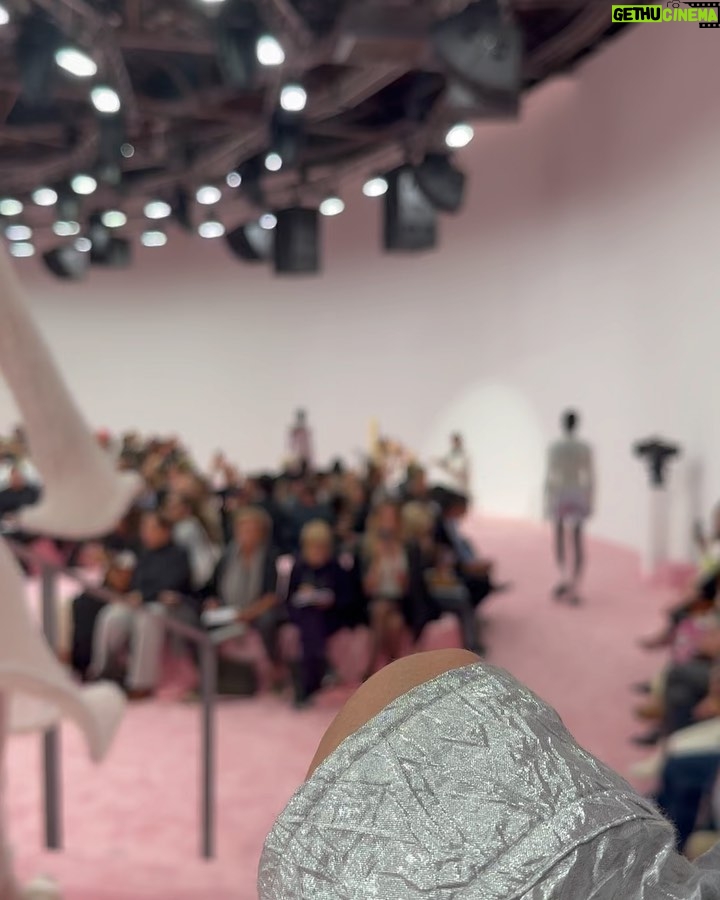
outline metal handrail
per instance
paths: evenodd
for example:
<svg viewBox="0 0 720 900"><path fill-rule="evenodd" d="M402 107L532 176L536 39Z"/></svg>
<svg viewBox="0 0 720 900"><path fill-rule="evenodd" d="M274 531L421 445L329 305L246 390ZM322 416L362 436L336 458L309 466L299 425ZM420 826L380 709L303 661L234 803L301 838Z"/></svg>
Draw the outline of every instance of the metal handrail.
<svg viewBox="0 0 720 900"><path fill-rule="evenodd" d="M206 631L195 628L165 615L161 620L167 632L179 635L197 646L200 659L201 691L201 774L200 794L201 800L200 853L203 858L210 859L215 856L215 703L217 691L217 653L216 646ZM96 585L79 571L43 559L39 553L11 539L7 541L17 558L40 569L42 590L42 623L46 638L53 649L57 649L58 640L56 583L58 576L62 575L72 580L86 592L106 603L122 602L123 596L105 587ZM61 820L59 730L54 728L45 733L43 740L45 840L47 849L56 850L62 849L62 824Z"/></svg>

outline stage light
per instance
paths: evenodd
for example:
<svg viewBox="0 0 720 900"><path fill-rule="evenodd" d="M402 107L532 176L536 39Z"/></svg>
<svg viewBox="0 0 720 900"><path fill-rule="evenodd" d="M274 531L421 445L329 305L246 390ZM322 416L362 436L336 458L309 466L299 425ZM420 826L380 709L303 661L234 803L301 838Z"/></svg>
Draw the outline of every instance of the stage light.
<svg viewBox="0 0 720 900"><path fill-rule="evenodd" d="M4 198L0 200L0 215L7 216L13 216L18 215L23 212L24 207L22 202L14 198Z"/></svg>
<svg viewBox="0 0 720 900"><path fill-rule="evenodd" d="M388 189L388 181L383 177L378 176L370 179L365 182L362 189L365 196L372 198L380 197L386 193Z"/></svg>
<svg viewBox="0 0 720 900"><path fill-rule="evenodd" d="M87 237L83 236L76 238L73 245L78 252L86 253L91 251L93 245L91 240Z"/></svg>
<svg viewBox="0 0 720 900"><path fill-rule="evenodd" d="M47 187L41 187L33 191L32 198L36 205L41 206L52 206L58 201L58 194L54 189Z"/></svg>
<svg viewBox="0 0 720 900"><path fill-rule="evenodd" d="M125 213L119 210L108 210L101 214L101 221L104 226L108 228L116 228L124 226L127 221L127 217Z"/></svg>
<svg viewBox="0 0 720 900"><path fill-rule="evenodd" d="M33 233L31 228L23 224L11 224L5 230L5 236L10 241L27 241L31 238Z"/></svg>
<svg viewBox="0 0 720 900"><path fill-rule="evenodd" d="M285 60L285 54L283 48L273 36L269 35L263 35L257 40L256 47L256 54L258 62L264 66L279 66L283 64Z"/></svg>
<svg viewBox="0 0 720 900"><path fill-rule="evenodd" d="M92 88L90 95L92 104L98 112L105 114L113 114L118 112L121 107L121 102L120 97L116 91L110 87L98 85Z"/></svg>
<svg viewBox="0 0 720 900"><path fill-rule="evenodd" d="M91 248L89 256L91 263L105 267L124 268L130 264L131 258L131 245L129 240L110 236L101 224L91 226Z"/></svg>
<svg viewBox="0 0 720 900"><path fill-rule="evenodd" d="M71 220L60 220L53 223L52 229L55 234L60 237L65 237L77 235L80 231L80 226L78 222Z"/></svg>
<svg viewBox="0 0 720 900"><path fill-rule="evenodd" d="M345 208L345 204L342 199L336 196L326 197L320 204L319 210L322 215L330 217L335 216L343 212Z"/></svg>
<svg viewBox="0 0 720 900"><path fill-rule="evenodd" d="M209 220L200 224L198 228L198 233L201 237L209 239L221 237L225 234L225 227L221 222L214 220Z"/></svg>
<svg viewBox="0 0 720 900"><path fill-rule="evenodd" d="M9 23L10 18L9 13L5 6L0 4L0 26L4 25Z"/></svg>
<svg viewBox="0 0 720 900"><path fill-rule="evenodd" d="M93 194L97 188L97 182L94 177L86 174L78 174L71 179L71 185L72 189L76 194L85 196Z"/></svg>
<svg viewBox="0 0 720 900"><path fill-rule="evenodd" d="M202 2L209 6L212 5L218 5L226 1L224 0L202 0Z"/></svg>
<svg viewBox="0 0 720 900"><path fill-rule="evenodd" d="M268 171L275 172L279 171L282 167L283 163L282 158L277 152L269 152L265 158L265 167Z"/></svg>
<svg viewBox="0 0 720 900"><path fill-rule="evenodd" d="M458 149L463 148L471 142L474 136L474 129L470 124L464 123L460 123L451 127L448 131L445 138L445 142L448 147L454 149Z"/></svg>
<svg viewBox="0 0 720 900"><path fill-rule="evenodd" d="M196 198L197 202L203 205L212 205L218 202L222 196L220 189L215 186L207 185L199 188L196 193Z"/></svg>
<svg viewBox="0 0 720 900"><path fill-rule="evenodd" d="M9 251L12 256L18 258L26 258L34 256L35 250L33 244L26 242L17 242L9 245Z"/></svg>
<svg viewBox="0 0 720 900"><path fill-rule="evenodd" d="M242 177L239 172L231 171L226 177L226 184L231 188L238 188L242 183Z"/></svg>
<svg viewBox="0 0 720 900"><path fill-rule="evenodd" d="M272 230L276 227L277 223L277 218L274 214L270 213L266 213L261 216L258 223L263 230Z"/></svg>
<svg viewBox="0 0 720 900"><path fill-rule="evenodd" d="M451 73L489 98L515 97L520 93L522 78L523 37L521 31L498 0L479 0L465 6L463 10L445 19L433 27L431 37L437 55Z"/></svg>
<svg viewBox="0 0 720 900"><path fill-rule="evenodd" d="M282 88L280 96L280 105L285 111L294 113L302 111L305 107L307 102L307 94L305 90L301 85L295 84L288 84Z"/></svg>
<svg viewBox="0 0 720 900"><path fill-rule="evenodd" d="M147 203L144 208L144 213L147 218L152 219L161 219L170 216L172 212L172 208L167 202L159 200L155 200Z"/></svg>
<svg viewBox="0 0 720 900"><path fill-rule="evenodd" d="M120 146L120 151L121 155L125 158L132 158L135 153L135 147L131 143L125 142Z"/></svg>
<svg viewBox="0 0 720 900"><path fill-rule="evenodd" d="M273 250L274 236L271 231L263 230L258 222L252 222L241 226L228 233L226 237L227 244L235 256L247 262L266 262L271 258Z"/></svg>
<svg viewBox="0 0 720 900"><path fill-rule="evenodd" d="M149 230L142 233L141 238L141 243L146 247L157 247L164 246L167 242L167 236L164 232L157 230Z"/></svg>
<svg viewBox="0 0 720 900"><path fill-rule="evenodd" d="M79 280L88 272L90 261L89 255L78 251L72 246L65 245L54 249L43 254L43 261L48 270L53 273L56 277L64 279Z"/></svg>
<svg viewBox="0 0 720 900"><path fill-rule="evenodd" d="M93 59L87 54L75 47L66 46L58 49L55 54L55 59L58 66L69 73L79 78L84 78L93 77L97 72L97 66Z"/></svg>
<svg viewBox="0 0 720 900"><path fill-rule="evenodd" d="M415 176L418 185L425 195L437 209L450 213L454 213L459 211L463 203L466 178L465 174L454 166L450 157L446 154L431 153L427 155L424 159L415 169Z"/></svg>

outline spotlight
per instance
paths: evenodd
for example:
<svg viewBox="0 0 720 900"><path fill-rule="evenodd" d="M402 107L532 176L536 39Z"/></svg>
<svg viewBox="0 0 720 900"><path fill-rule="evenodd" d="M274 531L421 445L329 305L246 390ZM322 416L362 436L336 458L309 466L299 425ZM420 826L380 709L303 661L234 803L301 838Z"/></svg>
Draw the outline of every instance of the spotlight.
<svg viewBox="0 0 720 900"><path fill-rule="evenodd" d="M95 178L86 174L78 174L71 179L71 185L72 189L76 194L85 196L94 193L97 188L97 182Z"/></svg>
<svg viewBox="0 0 720 900"><path fill-rule="evenodd" d="M146 247L157 247L164 246L167 242L167 236L164 232L157 230L149 230L143 232L141 236L141 243Z"/></svg>
<svg viewBox="0 0 720 900"><path fill-rule="evenodd" d="M283 210L277 213L277 228L274 235L274 265L276 274L291 274L302 273L313 274L319 272L320 267L319 250L319 218L317 210L297 207Z"/></svg>
<svg viewBox="0 0 720 900"><path fill-rule="evenodd" d="M0 199L0 215L7 216L13 216L21 214L24 208L23 203L17 199L11 198Z"/></svg>
<svg viewBox="0 0 720 900"><path fill-rule="evenodd" d="M78 222L71 220L60 220L53 223L52 230L57 236L62 237L74 236L80 233L80 226Z"/></svg>
<svg viewBox="0 0 720 900"><path fill-rule="evenodd" d="M26 225L20 224L11 224L5 230L5 236L10 241L27 241L31 239L33 233L31 228Z"/></svg>
<svg viewBox="0 0 720 900"><path fill-rule="evenodd" d="M172 208L167 202L159 200L155 200L147 203L144 208L144 213L147 218L152 219L161 219L170 216L172 212Z"/></svg>
<svg viewBox="0 0 720 900"><path fill-rule="evenodd" d="M415 170L415 176L419 187L436 208L445 212L453 213L459 211L462 205L466 178L464 173L455 167L447 154L428 154L422 162Z"/></svg>
<svg viewBox="0 0 720 900"><path fill-rule="evenodd" d="M64 279L79 280L85 275L89 267L90 261L88 254L79 251L72 246L66 245L47 252L43 255L43 261L48 270L53 273L56 277Z"/></svg>
<svg viewBox="0 0 720 900"><path fill-rule="evenodd" d="M274 229L277 225L277 218L274 214L270 213L266 213L261 216L258 223L261 229L269 231Z"/></svg>
<svg viewBox="0 0 720 900"><path fill-rule="evenodd" d="M257 40L256 47L256 54L258 62L264 66L279 66L283 64L285 60L285 54L282 47L276 39L270 35L263 35Z"/></svg>
<svg viewBox="0 0 720 900"><path fill-rule="evenodd" d="M131 254L131 246L129 240L107 236L103 236L99 229L93 227L91 242L90 259L93 264L116 268L123 268L129 266Z"/></svg>
<svg viewBox="0 0 720 900"><path fill-rule="evenodd" d="M269 145L281 159L284 166L294 166L300 161L306 141L306 133L302 116L279 107L273 111L270 122Z"/></svg>
<svg viewBox="0 0 720 900"><path fill-rule="evenodd" d="M47 187L41 187L33 191L32 198L36 205L41 206L52 206L58 201L58 194L54 189Z"/></svg>
<svg viewBox="0 0 720 900"><path fill-rule="evenodd" d="M116 91L110 87L98 85L92 88L90 95L92 104L98 112L105 114L113 114L118 112L121 107L121 102L120 97Z"/></svg>
<svg viewBox="0 0 720 900"><path fill-rule="evenodd" d="M4 6L0 4L0 26L7 24L9 22L10 18L8 11Z"/></svg>
<svg viewBox="0 0 720 900"><path fill-rule="evenodd" d="M372 198L380 197L386 193L388 189L388 182L384 177L378 176L370 179L365 182L362 189L365 196Z"/></svg>
<svg viewBox="0 0 720 900"><path fill-rule="evenodd" d="M269 152L265 158L265 167L268 171L275 172L279 171L282 167L283 163L282 157L276 152Z"/></svg>
<svg viewBox="0 0 720 900"><path fill-rule="evenodd" d="M172 210L173 217L183 229L190 233L194 232L194 228L191 213L191 208L190 199L187 191L181 186L176 189Z"/></svg>
<svg viewBox="0 0 720 900"><path fill-rule="evenodd" d="M221 222L214 220L210 220L201 223L198 228L198 233L201 237L209 239L220 237L225 234L225 227Z"/></svg>
<svg viewBox="0 0 720 900"><path fill-rule="evenodd" d="M97 66L93 59L87 54L75 47L67 46L58 49L55 54L55 60L58 66L69 73L79 78L84 78L93 77L97 72Z"/></svg>
<svg viewBox="0 0 720 900"><path fill-rule="evenodd" d="M218 5L226 1L224 0L202 0L202 2L209 6L212 5Z"/></svg>
<svg viewBox="0 0 720 900"><path fill-rule="evenodd" d="M62 221L79 221L81 210L81 202L78 196L72 190L69 185L64 185L58 188L58 194L56 218Z"/></svg>
<svg viewBox="0 0 720 900"><path fill-rule="evenodd" d="M108 210L101 214L101 223L107 228L116 228L124 226L127 221L127 217L125 213L119 210Z"/></svg>
<svg viewBox="0 0 720 900"><path fill-rule="evenodd" d="M498 0L479 0L468 5L460 12L439 23L433 30L432 38L436 53L452 74L481 91L491 95L499 96L518 95L521 85L522 37L520 30L504 13Z"/></svg>
<svg viewBox="0 0 720 900"><path fill-rule="evenodd" d="M85 253L90 252L93 245L91 240L87 237L82 236L75 239L73 246L78 252Z"/></svg>
<svg viewBox="0 0 720 900"><path fill-rule="evenodd" d="M212 205L218 202L222 196L220 189L214 186L207 185L199 188L196 193L196 198L197 202L203 205Z"/></svg>
<svg viewBox="0 0 720 900"><path fill-rule="evenodd" d="M343 212L345 208L345 204L342 199L336 196L332 196L323 200L320 204L319 211L322 215L330 217L335 216Z"/></svg>
<svg viewBox="0 0 720 900"><path fill-rule="evenodd" d="M302 111L305 107L307 102L307 94L305 90L301 85L295 84L288 84L282 88L280 96L280 105L285 111L294 113Z"/></svg>
<svg viewBox="0 0 720 900"><path fill-rule="evenodd" d="M34 256L35 250L33 244L26 242L17 242L9 245L9 251L12 256L18 258L26 258Z"/></svg>
<svg viewBox="0 0 720 900"><path fill-rule="evenodd" d="M461 149L468 145L472 140L474 136L474 129L470 124L464 123L460 123L451 127L448 131L445 138L445 142L448 147L454 149Z"/></svg>
<svg viewBox="0 0 720 900"><path fill-rule="evenodd" d="M235 229L227 234L226 239L227 243L234 255L247 262L264 262L270 259L273 247L274 237L271 231L263 229L258 222L252 222Z"/></svg>
<svg viewBox="0 0 720 900"><path fill-rule="evenodd" d="M120 148L120 152L123 157L128 159L133 157L135 153L135 148L131 143L123 142Z"/></svg>
<svg viewBox="0 0 720 900"><path fill-rule="evenodd" d="M242 183L242 177L239 173L235 171L231 171L226 177L226 184L231 188L238 188Z"/></svg>

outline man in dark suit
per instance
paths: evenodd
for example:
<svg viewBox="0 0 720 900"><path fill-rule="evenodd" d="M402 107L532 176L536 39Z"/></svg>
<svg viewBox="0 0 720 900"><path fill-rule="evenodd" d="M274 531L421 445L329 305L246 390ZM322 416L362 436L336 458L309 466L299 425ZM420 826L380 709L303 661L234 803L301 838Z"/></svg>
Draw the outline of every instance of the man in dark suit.
<svg viewBox="0 0 720 900"><path fill-rule="evenodd" d="M204 592L206 597L205 608L209 609L224 606L234 608L237 613L237 621L246 624L259 632L270 660L277 661L276 640L280 620L277 593L277 554L271 543L272 521L267 513L259 507L243 507L236 513L233 539L217 565L214 575Z"/></svg>

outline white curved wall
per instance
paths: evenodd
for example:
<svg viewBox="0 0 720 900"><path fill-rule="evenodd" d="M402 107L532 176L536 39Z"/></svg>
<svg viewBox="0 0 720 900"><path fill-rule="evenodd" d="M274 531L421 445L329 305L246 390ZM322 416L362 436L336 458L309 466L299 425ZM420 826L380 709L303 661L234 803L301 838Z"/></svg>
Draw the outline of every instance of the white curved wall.
<svg viewBox="0 0 720 900"><path fill-rule="evenodd" d="M720 335L718 236L720 232L720 179L716 174L720 137L720 105L715 88L720 74L720 36L681 24L637 28L587 64L576 79L545 87L528 100L521 124L483 126L462 161L473 177L464 215L443 222L444 246L436 253L410 260L383 257L378 251L377 202L362 198L357 185L347 186L348 213L328 224L324 278L286 281L228 259L223 246L177 236L163 251L147 251L131 273L97 273L80 289L59 284L25 266L37 314L89 416L99 425L175 431L188 437L201 455L223 445L250 468L279 458L290 412L301 403L311 411L322 457L365 446L368 421L376 415L387 430L430 456L443 446L448 430L459 427L469 436L479 503L488 512L525 517L539 515L544 448L567 404L581 408L598 452L601 487L597 532L639 547L644 539L646 486L642 471L628 450L632 440L658 430L687 446L686 462L673 471L674 552L685 552L688 517L720 496L720 404L716 401ZM13 420L8 398L0 394L0 418Z"/></svg>

